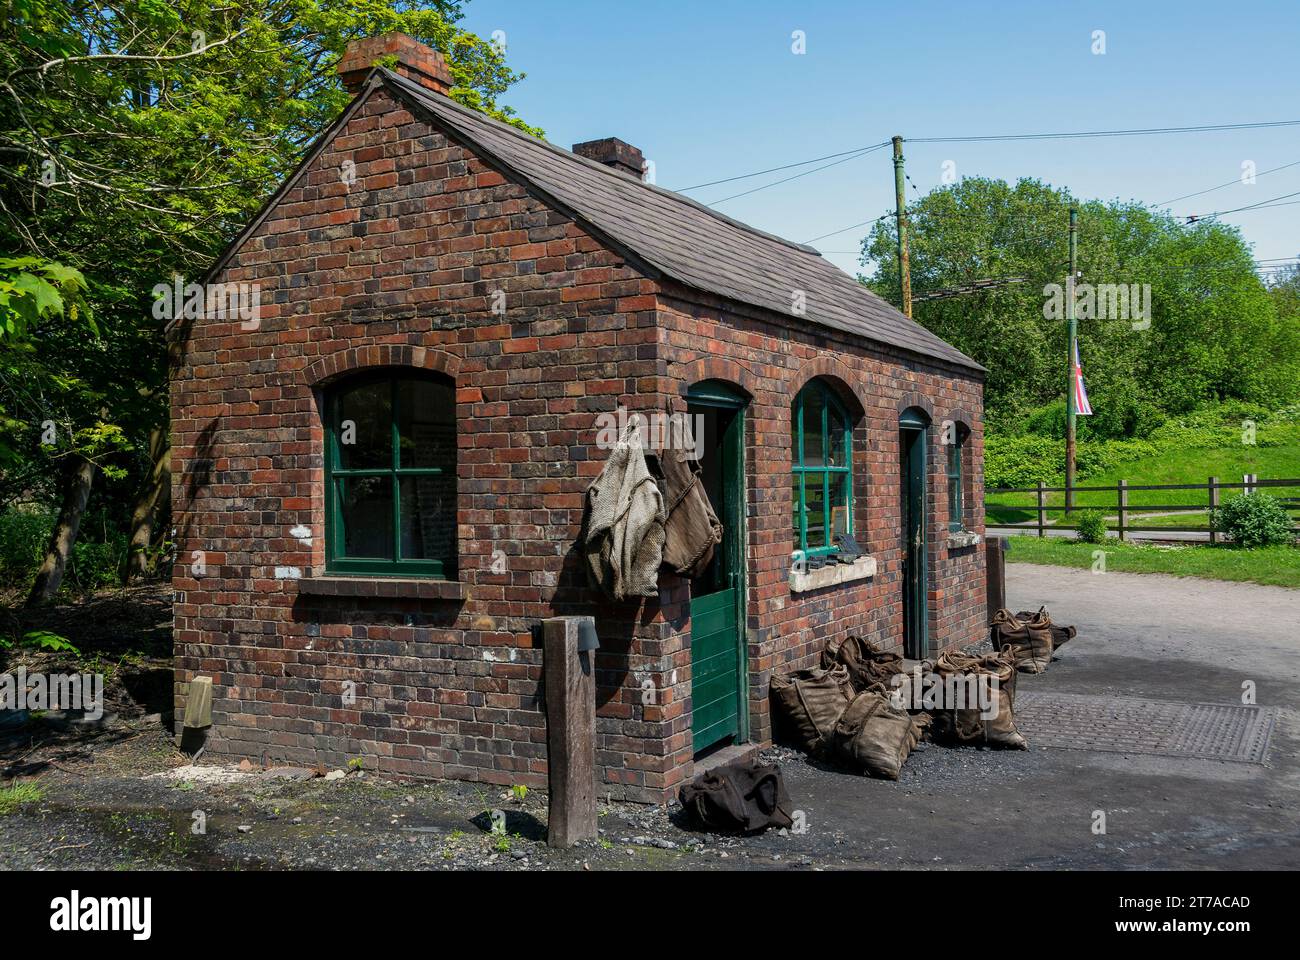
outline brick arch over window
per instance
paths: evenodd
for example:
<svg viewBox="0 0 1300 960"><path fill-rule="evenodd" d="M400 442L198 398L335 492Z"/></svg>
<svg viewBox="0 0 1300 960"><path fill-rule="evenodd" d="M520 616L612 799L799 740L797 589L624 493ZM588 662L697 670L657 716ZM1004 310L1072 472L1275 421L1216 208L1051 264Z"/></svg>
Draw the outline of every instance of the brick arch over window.
<svg viewBox="0 0 1300 960"><path fill-rule="evenodd" d="M457 381L461 362L457 356L440 350L408 345L372 345L345 349L317 359L304 369L303 380L309 386L315 388L347 375L368 369L384 367L405 367L439 372Z"/></svg>
<svg viewBox="0 0 1300 960"><path fill-rule="evenodd" d="M968 410L964 408L953 408L948 410L945 419L950 419L963 426L968 430L973 429L973 420L972 416Z"/></svg>
<svg viewBox="0 0 1300 960"><path fill-rule="evenodd" d="M713 356L705 356L692 361L675 363L670 368L670 374L679 381L680 396L685 398L692 386L707 380L718 380L737 386L750 400L754 397L756 390L756 377L749 368L732 359Z"/></svg>
<svg viewBox="0 0 1300 960"><path fill-rule="evenodd" d="M930 399L919 393L909 392L900 396L897 403L897 411L900 416L907 409L915 407L924 411L933 424L936 420L934 407Z"/></svg>
<svg viewBox="0 0 1300 960"><path fill-rule="evenodd" d="M850 367L832 357L823 355L810 360L799 367L790 382L789 394L792 399L809 383L815 379L820 379L829 385L836 395L846 407L846 411L855 422L866 414L861 398L861 385L858 377Z"/></svg>

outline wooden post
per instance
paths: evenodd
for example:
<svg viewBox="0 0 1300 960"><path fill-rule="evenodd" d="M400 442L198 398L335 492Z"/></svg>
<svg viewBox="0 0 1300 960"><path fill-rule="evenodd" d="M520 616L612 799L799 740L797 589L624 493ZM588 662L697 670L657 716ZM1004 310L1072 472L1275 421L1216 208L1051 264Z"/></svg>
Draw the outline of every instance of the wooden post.
<svg viewBox="0 0 1300 960"><path fill-rule="evenodd" d="M910 319L913 315L911 292L908 242L908 222L905 199L905 175L901 136L894 136L892 140L895 175L896 199L896 224L901 310Z"/></svg>
<svg viewBox="0 0 1300 960"><path fill-rule="evenodd" d="M582 620L591 621L591 617L558 617L543 620L545 698L547 729L549 793L548 845L552 847L571 847L579 840L597 838L595 767L595 690L594 651L579 652L579 630Z"/></svg>
<svg viewBox="0 0 1300 960"><path fill-rule="evenodd" d="M986 553L986 587L987 621L991 623L993 615L997 610L1006 607L1005 586L1005 562L1006 538L998 536L985 537Z"/></svg>
<svg viewBox="0 0 1300 960"><path fill-rule="evenodd" d="M195 676L189 681L183 723L184 727L197 729L210 727L212 723L211 715L212 699L212 678L207 676Z"/></svg>
<svg viewBox="0 0 1300 960"><path fill-rule="evenodd" d="M1219 490L1217 477L1211 476L1208 481L1209 499L1209 506L1212 511L1216 509L1219 505ZM1211 545L1218 543L1218 535L1213 522L1213 511L1211 514L1211 519L1209 536Z"/></svg>
<svg viewBox="0 0 1300 960"><path fill-rule="evenodd" d="M1126 517L1128 502L1127 479L1120 479L1118 482L1118 526L1117 533L1119 541L1124 541L1126 537Z"/></svg>
<svg viewBox="0 0 1300 960"><path fill-rule="evenodd" d="M1038 536L1041 538L1045 537L1045 521L1046 517L1045 502L1045 484L1040 480L1037 485L1038 513Z"/></svg>

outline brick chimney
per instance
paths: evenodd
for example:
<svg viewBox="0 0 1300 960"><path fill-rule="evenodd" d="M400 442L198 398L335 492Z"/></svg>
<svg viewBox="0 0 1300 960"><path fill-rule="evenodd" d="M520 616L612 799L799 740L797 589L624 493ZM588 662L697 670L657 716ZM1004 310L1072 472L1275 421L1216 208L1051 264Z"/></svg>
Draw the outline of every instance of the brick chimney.
<svg viewBox="0 0 1300 960"><path fill-rule="evenodd" d="M572 148L572 152L615 169L639 179L643 179L646 165L640 149L616 138L606 138L574 144Z"/></svg>
<svg viewBox="0 0 1300 960"><path fill-rule="evenodd" d="M337 67L338 73L346 89L354 95L359 92L364 81L377 60L385 56L396 55L398 61L393 71L439 94L448 95L452 82L451 74L441 53L400 32L391 32L377 36L353 41L349 43Z"/></svg>

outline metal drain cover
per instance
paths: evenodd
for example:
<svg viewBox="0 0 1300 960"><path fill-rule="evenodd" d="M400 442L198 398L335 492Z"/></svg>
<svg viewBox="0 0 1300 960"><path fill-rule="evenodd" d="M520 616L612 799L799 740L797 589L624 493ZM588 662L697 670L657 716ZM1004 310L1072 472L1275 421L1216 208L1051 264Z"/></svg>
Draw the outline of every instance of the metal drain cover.
<svg viewBox="0 0 1300 960"><path fill-rule="evenodd" d="M1193 703L1088 695L1017 692L1014 711L1017 726L1032 746L1183 758L1193 758L1263 764L1277 714L1276 708L1204 703Z"/></svg>

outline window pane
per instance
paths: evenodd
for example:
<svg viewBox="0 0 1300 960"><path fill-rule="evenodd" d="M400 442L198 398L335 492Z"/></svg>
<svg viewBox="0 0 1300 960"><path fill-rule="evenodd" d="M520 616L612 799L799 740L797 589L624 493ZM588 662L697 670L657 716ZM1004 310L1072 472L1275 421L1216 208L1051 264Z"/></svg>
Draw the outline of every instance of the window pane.
<svg viewBox="0 0 1300 960"><path fill-rule="evenodd" d="M398 429L401 467L443 467L455 464L456 444L454 418L454 395L452 385L439 381L416 379L407 379L398 382Z"/></svg>
<svg viewBox="0 0 1300 960"><path fill-rule="evenodd" d="M378 381L354 387L340 394L337 406L337 418L339 465L345 469L391 468L392 464L391 407L391 384L387 381Z"/></svg>
<svg viewBox="0 0 1300 960"><path fill-rule="evenodd" d="M962 520L961 487L959 477L949 476L948 481L949 515L950 523L960 524Z"/></svg>
<svg viewBox="0 0 1300 960"><path fill-rule="evenodd" d="M959 444L955 443L951 443L947 445L947 472L949 476L957 476L960 472L960 454L961 448Z"/></svg>
<svg viewBox="0 0 1300 960"><path fill-rule="evenodd" d="M836 466L847 466L847 460L845 450L845 431L846 425L843 418L834 406L828 406L828 435L827 440L830 452L829 465Z"/></svg>
<svg viewBox="0 0 1300 960"><path fill-rule="evenodd" d="M821 466L825 464L825 455L823 429L823 413L825 402L822 391L814 385L803 390L803 464L807 466Z"/></svg>
<svg viewBox="0 0 1300 960"><path fill-rule="evenodd" d="M807 514L807 546L810 551L829 546L826 531L826 515L823 482L825 474L818 472L804 473L804 486Z"/></svg>
<svg viewBox="0 0 1300 960"><path fill-rule="evenodd" d="M456 556L456 479L453 473L428 476L408 476L400 478L400 518L402 559L424 559L450 561Z"/></svg>
<svg viewBox="0 0 1300 960"><path fill-rule="evenodd" d="M358 477L338 478L339 513L343 528L342 535L339 539L341 555L348 558L364 558L395 559L393 529L392 474L378 477Z"/></svg>
<svg viewBox="0 0 1300 960"><path fill-rule="evenodd" d="M831 544L834 545L834 535L848 533L848 473L832 473L830 479L831 531L832 537Z"/></svg>

